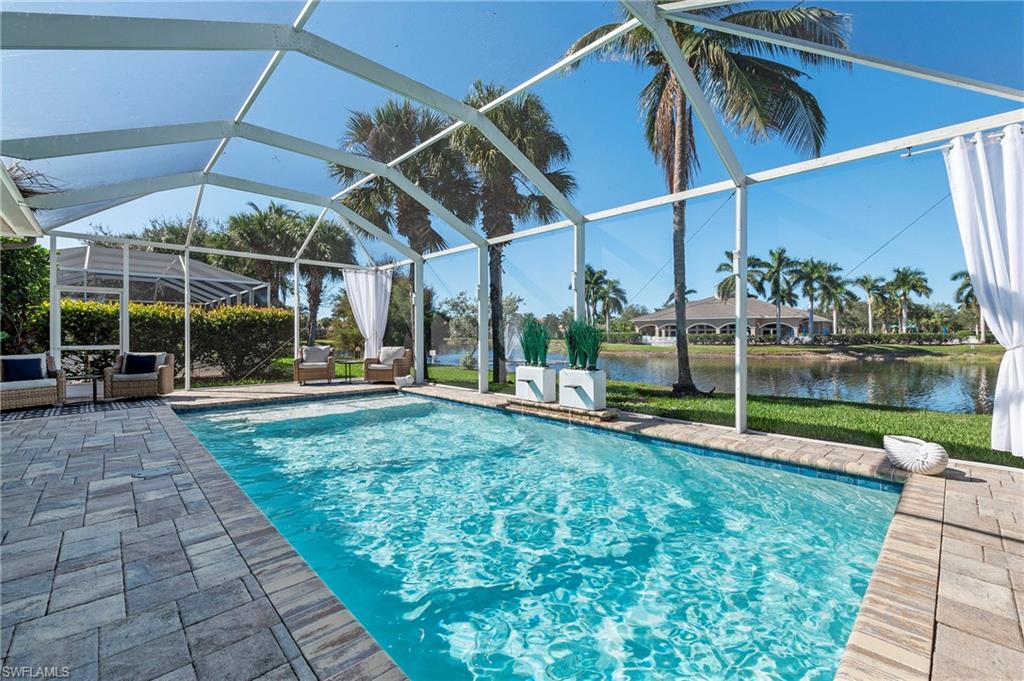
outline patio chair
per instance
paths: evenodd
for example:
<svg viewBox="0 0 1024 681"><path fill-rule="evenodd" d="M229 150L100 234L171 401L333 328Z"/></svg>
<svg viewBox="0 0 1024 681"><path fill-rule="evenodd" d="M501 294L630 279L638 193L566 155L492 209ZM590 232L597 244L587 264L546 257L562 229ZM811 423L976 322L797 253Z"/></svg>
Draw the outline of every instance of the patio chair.
<svg viewBox="0 0 1024 681"><path fill-rule="evenodd" d="M300 349L300 355L293 360L293 380L301 385L310 380L321 380L325 379L330 383L335 376L335 366L334 349L330 346L305 346Z"/></svg>
<svg viewBox="0 0 1024 681"><path fill-rule="evenodd" d="M396 377L409 375L412 364L412 351L402 347L390 347L386 346L381 349L379 357L375 358L368 358L364 360L364 379L368 382L393 382Z"/></svg>
<svg viewBox="0 0 1024 681"><path fill-rule="evenodd" d="M172 353L125 353L118 356L115 366L103 370L104 399L112 399L154 397L174 392L174 364L175 358Z"/></svg>
<svg viewBox="0 0 1024 681"><path fill-rule="evenodd" d="M50 406L62 403L66 400L66 384L64 372L57 369L50 353L31 354L0 357L0 410L8 410L40 406Z"/></svg>

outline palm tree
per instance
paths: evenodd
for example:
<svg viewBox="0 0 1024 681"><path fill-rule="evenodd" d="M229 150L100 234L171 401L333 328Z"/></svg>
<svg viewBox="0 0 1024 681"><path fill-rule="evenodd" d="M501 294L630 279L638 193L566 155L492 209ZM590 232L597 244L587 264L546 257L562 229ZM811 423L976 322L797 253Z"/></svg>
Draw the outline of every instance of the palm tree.
<svg viewBox="0 0 1024 681"><path fill-rule="evenodd" d="M715 270L719 273L728 272L729 274L720 281L716 288L716 295L721 301L734 297L736 288L736 277L733 273L733 251L724 251L725 259ZM755 256L747 256L747 276L748 286L761 296L765 295L764 276L764 271L768 263Z"/></svg>
<svg viewBox="0 0 1024 681"><path fill-rule="evenodd" d="M346 231L336 222L329 220L322 220L318 226L304 252L304 257L315 260L338 263L355 263L354 243ZM300 275L305 286L308 312L307 337L309 344L315 342L318 316L322 303L325 284L339 280L342 276L342 271L337 268L303 265L300 269ZM308 234L317 220L317 216L313 214L306 214L300 217L303 230Z"/></svg>
<svg viewBox="0 0 1024 681"><path fill-rule="evenodd" d="M342 147L348 151L386 163L439 133L449 125L448 119L429 110L418 108L407 100L391 100L370 112L353 112L348 119ZM384 178L378 177L347 195L345 204L379 226L404 236L413 250L421 254L446 248L445 239L431 227L429 210ZM449 144L434 144L403 162L399 168L407 178L440 201L461 220L468 223L474 222L478 214L477 185L461 152ZM329 164L330 174L344 184L350 184L360 174L355 170L335 164ZM428 329L415 330L425 338Z"/></svg>
<svg viewBox="0 0 1024 681"><path fill-rule="evenodd" d="M801 293L809 301L808 316L808 334L814 336L814 313L816 297L821 293L823 284L830 276L837 273L842 269L836 264L813 259L803 260L798 269L794 274L794 284L801 286Z"/></svg>
<svg viewBox="0 0 1024 681"><path fill-rule="evenodd" d="M666 307L674 305L675 299L675 292L673 291L668 297L662 307ZM693 294L697 293L696 289L688 288L684 294L684 302L688 301L689 297Z"/></svg>
<svg viewBox="0 0 1024 681"><path fill-rule="evenodd" d="M479 187L479 198L483 230L489 239L513 233L515 223L529 220L552 221L559 213L548 198L534 188L516 166L474 127L464 126L453 135L452 143L465 157L474 170ZM570 160L571 152L566 138L555 129L551 116L540 97L532 92L515 96L489 112L488 117L564 195L572 195L576 187L575 179L562 166ZM503 335L502 286L502 266L504 243L489 246L491 333L494 381L505 382L505 351ZM465 100L472 107L479 108L505 93L505 88L476 80Z"/></svg>
<svg viewBox="0 0 1024 681"><path fill-rule="evenodd" d="M894 269L894 276L890 283L896 298L900 304L900 333L907 333L910 296L914 294L925 297L929 297L933 291L928 285L926 275L922 270L908 267L903 267Z"/></svg>
<svg viewBox="0 0 1024 681"><path fill-rule="evenodd" d="M820 281L818 293L822 306L830 306L832 314L832 333L838 333L838 316L843 306L856 300L856 296L848 287L848 281L836 274L830 273Z"/></svg>
<svg viewBox="0 0 1024 681"><path fill-rule="evenodd" d="M306 233L302 233L297 212L281 204L271 201L265 209L252 202L248 202L249 210L229 216L225 230L227 242L236 250L268 254L295 255ZM264 260L254 260L251 264L251 270L255 276L268 283L271 304L282 305L287 287L291 266L286 263Z"/></svg>
<svg viewBox="0 0 1024 681"><path fill-rule="evenodd" d="M769 250L769 258L763 268L763 281L766 286L768 300L776 306L776 344L781 343L781 309L783 305L791 306L797 304L797 297L794 290L794 277L801 264L799 260L793 259L788 256L785 247Z"/></svg>
<svg viewBox="0 0 1024 681"><path fill-rule="evenodd" d="M781 56L814 65L838 63L812 54L673 22L669 28L719 115L737 131L757 142L776 136L802 154L819 155L825 136L827 122L814 96L797 82L806 75L797 68L772 61L766 57ZM687 190L698 164L691 106L651 33L642 26L625 33L593 53L591 57L630 61L639 68L654 72L638 98L644 119L646 144L663 170L669 192ZM828 9L800 5L780 10L735 10L718 6L693 11L730 22L844 48L849 24L846 16ZM685 201L673 203L673 248L676 328L686 329ZM677 374L672 394L700 394L693 381L685 333L678 333L676 342ZM620 24L607 24L584 35L568 49L573 53L616 29Z"/></svg>
<svg viewBox="0 0 1024 681"><path fill-rule="evenodd" d="M878 296L882 296L884 280L883 278L865 274L855 279L852 283L861 288L864 292L867 306L868 328L868 334L874 334L873 311L873 305Z"/></svg>
<svg viewBox="0 0 1024 681"><path fill-rule="evenodd" d="M612 313L617 314L621 314L627 302L627 295L619 280L615 279L606 279L603 285L597 294L597 299L601 302L605 325L605 332L610 334L610 316Z"/></svg>
<svg viewBox="0 0 1024 681"><path fill-rule="evenodd" d="M596 270L589 264L585 266L585 281L584 300L586 308L586 314L587 322L593 324L597 316L597 308L599 301L598 294L607 283L607 270Z"/></svg>
<svg viewBox="0 0 1024 681"><path fill-rule="evenodd" d="M978 318L978 325L977 327L980 343L985 343L987 334L986 323L975 293L971 279L967 270L961 270L954 273L951 277L951 281L960 283L954 294L954 299L961 307L973 310L976 314Z"/></svg>

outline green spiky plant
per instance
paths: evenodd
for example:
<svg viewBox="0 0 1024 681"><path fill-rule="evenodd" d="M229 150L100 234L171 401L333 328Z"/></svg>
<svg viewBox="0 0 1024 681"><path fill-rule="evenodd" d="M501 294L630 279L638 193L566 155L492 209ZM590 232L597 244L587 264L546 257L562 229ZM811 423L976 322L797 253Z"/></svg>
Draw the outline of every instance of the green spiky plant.
<svg viewBox="0 0 1024 681"><path fill-rule="evenodd" d="M520 334L520 340L526 365L543 367L547 365L547 352L549 340L549 333L536 319L529 319L524 325Z"/></svg>
<svg viewBox="0 0 1024 681"><path fill-rule="evenodd" d="M572 321L568 327L565 340L567 348L569 366L573 369L588 370L592 371L597 369L597 361L603 342L603 335L600 330L591 325L581 321Z"/></svg>

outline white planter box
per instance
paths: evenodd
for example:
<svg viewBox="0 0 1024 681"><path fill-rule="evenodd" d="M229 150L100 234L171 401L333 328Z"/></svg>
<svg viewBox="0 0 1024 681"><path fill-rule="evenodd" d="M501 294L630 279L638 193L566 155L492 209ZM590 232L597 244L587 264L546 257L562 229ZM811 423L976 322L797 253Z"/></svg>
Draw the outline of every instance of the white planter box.
<svg viewBox="0 0 1024 681"><path fill-rule="evenodd" d="M601 370L593 371L569 369L564 369L559 372L559 404L562 406L588 410L602 410L606 408L606 397L607 373Z"/></svg>
<svg viewBox="0 0 1024 681"><path fill-rule="evenodd" d="M556 375L554 369L548 367L528 366L518 366L516 370L516 385L515 396L520 399L546 403L556 402Z"/></svg>

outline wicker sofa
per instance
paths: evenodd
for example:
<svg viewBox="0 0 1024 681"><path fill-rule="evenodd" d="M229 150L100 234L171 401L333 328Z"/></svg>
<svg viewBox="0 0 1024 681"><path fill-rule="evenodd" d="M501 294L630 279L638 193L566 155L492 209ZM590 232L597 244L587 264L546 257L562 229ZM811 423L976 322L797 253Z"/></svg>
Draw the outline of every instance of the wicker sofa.
<svg viewBox="0 0 1024 681"><path fill-rule="evenodd" d="M393 382L396 377L409 375L412 364L412 351L401 347L383 347L378 358L368 358L364 360L364 379L368 382Z"/></svg>
<svg viewBox="0 0 1024 681"><path fill-rule="evenodd" d="M310 380L326 380L329 384L335 376L335 362L333 346L305 346L300 349L300 355L293 360L293 380L301 385Z"/></svg>
<svg viewBox="0 0 1024 681"><path fill-rule="evenodd" d="M35 355L4 357L0 359L19 359L38 357L45 364L46 378L33 380L7 381L3 378L2 360L0 362L0 410L9 410L32 407L57 405L66 401L66 383L64 371L57 370L52 356L48 352Z"/></svg>
<svg viewBox="0 0 1024 681"><path fill-rule="evenodd" d="M157 370L151 373L137 374L122 373L125 360L125 354L118 355L116 366L105 368L103 372L104 399L114 399L155 397L173 392L174 388L174 366L175 356L171 353L130 353L137 354L157 355Z"/></svg>

